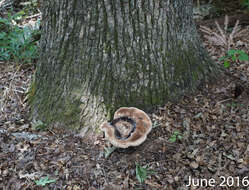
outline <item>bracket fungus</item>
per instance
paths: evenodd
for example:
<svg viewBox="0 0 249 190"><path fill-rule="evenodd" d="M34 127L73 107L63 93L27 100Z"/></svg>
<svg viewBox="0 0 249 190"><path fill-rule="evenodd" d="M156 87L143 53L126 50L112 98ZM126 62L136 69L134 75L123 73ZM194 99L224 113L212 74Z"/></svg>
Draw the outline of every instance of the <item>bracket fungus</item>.
<svg viewBox="0 0 249 190"><path fill-rule="evenodd" d="M143 143L146 139L152 128L152 124L151 120L145 112L137 108L133 107L121 107L114 113L114 117L113 121L109 122L104 122L100 127L101 130L105 133L105 137L109 140L110 143L116 147L123 148L127 148L131 146L137 146Z"/></svg>

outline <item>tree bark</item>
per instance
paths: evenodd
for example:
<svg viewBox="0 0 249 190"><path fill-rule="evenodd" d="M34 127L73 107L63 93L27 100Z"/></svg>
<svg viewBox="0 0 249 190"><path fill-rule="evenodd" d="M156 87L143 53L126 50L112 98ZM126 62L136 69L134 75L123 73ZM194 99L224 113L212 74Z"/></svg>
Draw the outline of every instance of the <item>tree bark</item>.
<svg viewBox="0 0 249 190"><path fill-rule="evenodd" d="M157 105L161 105L169 101L176 100L185 93L195 90L201 81L215 75L217 69L203 49L194 24L192 13L192 0L83 0L77 0L71 1L65 0L43 1L43 13L41 47L41 53L34 81L32 85L30 96L33 118L41 120L47 123L79 129L93 129L99 126L102 121L110 119L113 112L121 106L133 106L147 111Z"/></svg>

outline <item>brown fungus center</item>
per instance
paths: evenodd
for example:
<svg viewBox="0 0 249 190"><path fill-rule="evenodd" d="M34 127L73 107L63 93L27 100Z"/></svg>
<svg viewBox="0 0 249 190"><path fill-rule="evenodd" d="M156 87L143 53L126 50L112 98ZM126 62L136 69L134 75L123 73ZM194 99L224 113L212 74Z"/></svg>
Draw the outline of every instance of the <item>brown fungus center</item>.
<svg viewBox="0 0 249 190"><path fill-rule="evenodd" d="M121 117L117 118L110 122L110 125L113 126L115 131L114 132L116 138L123 140L128 139L131 135L136 129L136 122L131 118L124 116L125 117Z"/></svg>

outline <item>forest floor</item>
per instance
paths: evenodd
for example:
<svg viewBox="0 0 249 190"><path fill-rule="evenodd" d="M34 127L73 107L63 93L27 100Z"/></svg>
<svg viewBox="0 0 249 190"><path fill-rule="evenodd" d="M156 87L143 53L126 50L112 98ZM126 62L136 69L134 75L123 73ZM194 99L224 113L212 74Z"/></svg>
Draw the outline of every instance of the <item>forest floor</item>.
<svg viewBox="0 0 249 190"><path fill-rule="evenodd" d="M107 158L104 158L104 147L106 143L101 134L88 141L82 139L79 135L72 132L56 128L44 130L38 130L34 128L28 117L29 108L26 98L26 93L31 81L34 71L34 67L21 67L14 64L0 64L0 175L0 189L6 190L31 189L61 189L74 190L89 189L93 190L98 189L114 190L121 189L165 189L169 190L202 189L249 189L249 73L249 61L241 61L238 57L234 60L228 58L230 65L226 69L228 74L221 74L216 82L206 84L194 93L183 97L176 103L168 103L156 109L149 117L159 125L152 130L145 142L138 147L124 151L118 149ZM217 59L227 54L230 33L234 30L231 42L234 49L242 50L249 55L249 26L234 27L230 28L230 32L222 26L218 29L215 24L211 31L218 33L216 35L203 27L200 31L204 45L212 58L218 64L224 64ZM147 174L144 183L139 183L135 168L140 166L147 166L153 172ZM190 178L194 178L196 186L187 187ZM222 42L218 40L217 35L226 40ZM209 182L208 188L205 179Z"/></svg>

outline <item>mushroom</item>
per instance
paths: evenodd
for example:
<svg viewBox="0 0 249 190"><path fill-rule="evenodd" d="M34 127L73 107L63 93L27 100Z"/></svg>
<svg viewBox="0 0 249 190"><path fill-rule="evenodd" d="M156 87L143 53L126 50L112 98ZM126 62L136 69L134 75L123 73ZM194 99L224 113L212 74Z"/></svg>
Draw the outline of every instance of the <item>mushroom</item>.
<svg viewBox="0 0 249 190"><path fill-rule="evenodd" d="M133 107L120 107L114 114L114 120L110 122L104 122L100 127L101 130L105 133L105 137L108 139L111 144L117 147L122 148L127 148L131 146L137 146L141 144L146 140L147 136L151 130L152 128L152 124L151 120L145 112L137 108Z"/></svg>

